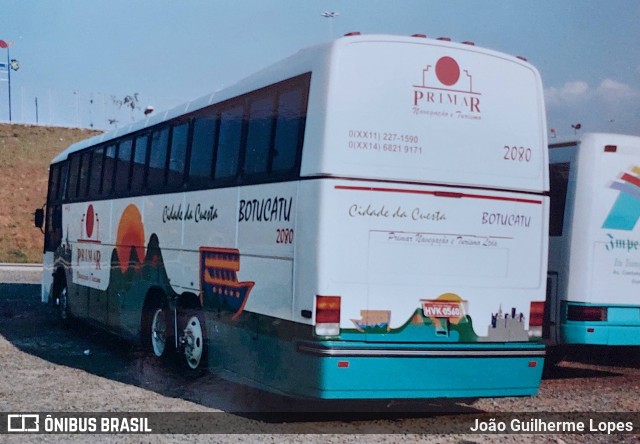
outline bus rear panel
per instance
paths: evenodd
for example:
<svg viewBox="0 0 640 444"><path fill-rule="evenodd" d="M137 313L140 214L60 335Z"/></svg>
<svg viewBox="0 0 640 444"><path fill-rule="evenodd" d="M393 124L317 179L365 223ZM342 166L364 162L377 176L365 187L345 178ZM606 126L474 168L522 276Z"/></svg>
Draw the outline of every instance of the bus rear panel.
<svg viewBox="0 0 640 444"><path fill-rule="evenodd" d="M311 369L319 378L298 382L301 394L329 398L456 397L534 395L541 379L544 351L540 338L547 258L548 200L543 194L548 185L546 146L542 92L537 71L522 60L467 46L432 41L375 39L343 40L334 50L330 71L324 80L328 86L321 133L314 134L315 124L309 121L301 174L310 178L300 183L299 201L317 202L317 206L299 212L296 233L313 240L296 246L296 282L293 315L309 314L314 336L297 342L302 375Z"/></svg>

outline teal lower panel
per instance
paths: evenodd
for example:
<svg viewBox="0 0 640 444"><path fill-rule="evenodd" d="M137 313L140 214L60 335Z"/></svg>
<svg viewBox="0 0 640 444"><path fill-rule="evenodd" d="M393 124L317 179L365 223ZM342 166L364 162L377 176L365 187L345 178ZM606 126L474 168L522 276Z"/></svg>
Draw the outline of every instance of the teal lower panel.
<svg viewBox="0 0 640 444"><path fill-rule="evenodd" d="M299 395L328 399L431 398L448 398L514 396L532 395L537 394L544 362L542 357L462 357L458 358L448 357L345 357L347 358L298 356L298 360L305 369L317 375L317 379L303 381L296 387L289 387Z"/></svg>
<svg viewBox="0 0 640 444"><path fill-rule="evenodd" d="M561 334L562 342L568 344L610 345L611 346L633 346L640 345L640 325L624 325L620 326L612 325L608 325L602 322L568 322L561 325Z"/></svg>
<svg viewBox="0 0 640 444"><path fill-rule="evenodd" d="M427 344L375 344L360 342L312 342L322 350L337 350L341 356L325 356L300 349L300 345L309 341L288 340L268 335L258 335L254 332L224 324L209 325L210 367L220 370L220 375L267 390L292 396L325 399L451 398L462 398L536 395L540 383L544 362L544 345L528 343L511 343ZM349 356L349 349L366 354L371 350L379 356ZM434 356L420 355L430 353Z"/></svg>

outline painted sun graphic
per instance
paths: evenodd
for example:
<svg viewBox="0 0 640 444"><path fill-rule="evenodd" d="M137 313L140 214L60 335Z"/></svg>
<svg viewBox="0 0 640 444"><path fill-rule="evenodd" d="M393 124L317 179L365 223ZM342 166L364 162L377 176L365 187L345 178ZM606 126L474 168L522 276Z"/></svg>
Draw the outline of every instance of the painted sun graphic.
<svg viewBox="0 0 640 444"><path fill-rule="evenodd" d="M124 273L128 270L132 248L134 248L141 263L145 257L145 253L144 240L145 242L144 228L141 215L138 209L135 205L131 204L124 209L118 226L116 242L116 248L120 264L120 270Z"/></svg>

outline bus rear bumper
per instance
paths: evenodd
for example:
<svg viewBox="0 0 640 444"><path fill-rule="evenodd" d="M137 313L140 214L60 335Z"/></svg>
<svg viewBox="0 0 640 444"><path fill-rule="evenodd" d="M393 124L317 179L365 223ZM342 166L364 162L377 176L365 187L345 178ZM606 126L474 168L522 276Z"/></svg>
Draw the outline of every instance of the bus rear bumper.
<svg viewBox="0 0 640 444"><path fill-rule="evenodd" d="M575 323L566 323L561 325L562 342L566 344L608 345L611 346L640 346L640 325L609 325L598 322L585 322Z"/></svg>
<svg viewBox="0 0 640 444"><path fill-rule="evenodd" d="M365 345L361 347L302 342L297 347L302 371L317 376L306 381L316 381L315 385L297 385L298 395L327 399L440 398L465 398L507 396L527 396L536 394L540 383L544 362L544 346L529 343L491 344L462 344L458 346L408 347L401 348Z"/></svg>

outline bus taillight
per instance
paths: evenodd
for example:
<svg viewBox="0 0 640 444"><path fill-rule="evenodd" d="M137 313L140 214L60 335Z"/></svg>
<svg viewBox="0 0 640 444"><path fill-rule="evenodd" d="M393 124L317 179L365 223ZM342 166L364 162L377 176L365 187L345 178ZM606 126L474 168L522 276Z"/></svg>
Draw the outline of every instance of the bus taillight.
<svg viewBox="0 0 640 444"><path fill-rule="evenodd" d="M567 306L567 321L607 321L607 308L602 306L590 306L572 305Z"/></svg>
<svg viewBox="0 0 640 444"><path fill-rule="evenodd" d="M530 312L529 327L542 327L543 323L544 315L544 309L545 301L533 301L530 305Z"/></svg>
<svg viewBox="0 0 640 444"><path fill-rule="evenodd" d="M340 332L340 310L341 298L338 296L322 296L316 295L316 320L315 333L319 336L338 336Z"/></svg>

